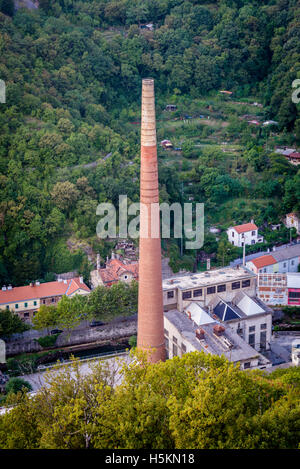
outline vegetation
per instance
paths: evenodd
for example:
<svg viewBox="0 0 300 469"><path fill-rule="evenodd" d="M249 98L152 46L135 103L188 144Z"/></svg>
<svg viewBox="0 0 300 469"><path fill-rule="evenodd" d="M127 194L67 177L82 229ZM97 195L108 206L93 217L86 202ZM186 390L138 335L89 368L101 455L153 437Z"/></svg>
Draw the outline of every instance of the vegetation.
<svg viewBox="0 0 300 469"><path fill-rule="evenodd" d="M0 78L6 82L7 103L0 106L0 283L19 285L35 279L47 279L54 274L76 269L86 276L90 268L81 247L67 248L67 239L85 240L105 259L108 246L95 237L96 209L98 202L111 202L118 206L118 194L127 194L130 201L138 202L139 148L138 122L140 118L140 78L151 75L156 79L158 138L171 138L182 147L182 153L159 151L161 200L182 202L193 196L195 201L205 202L208 224L222 219L227 203L232 209L226 223L247 221L251 216L257 223L275 221L287 210L300 210L299 172L282 157L269 151L276 145L295 145L300 142L299 106L291 101L292 83L299 76L299 2L295 0L221 0L213 2L202 0L71 0L40 0L38 10L20 9L14 13L12 0L0 0ZM252 114L261 120L272 118L280 123L277 128L249 126L242 114ZM196 253L184 253L187 257L183 263L189 267L195 261ZM178 105L175 113L162 112L168 102ZM140 23L154 23L154 31L141 30ZM233 91L231 100L220 95L221 89ZM251 105L257 100L263 104L263 109ZM194 119L180 120L186 113ZM179 269L178 258L172 259Z"/></svg>
<svg viewBox="0 0 300 469"><path fill-rule="evenodd" d="M60 334L53 334L53 335L41 337L37 339L37 341L42 348L49 348L54 346L59 335Z"/></svg>
<svg viewBox="0 0 300 469"><path fill-rule="evenodd" d="M13 393L15 394L21 391L23 392L27 392L32 390L32 386L25 380L21 378L13 377L15 378L10 378L5 387L6 393L9 394Z"/></svg>
<svg viewBox="0 0 300 469"><path fill-rule="evenodd" d="M129 284L121 282L113 285L109 288L102 286L97 287L88 295L75 295L72 299L65 296L59 301L58 306L48 306L42 305L32 320L36 329L42 329L47 328L48 332L50 327L58 326L70 330L84 320L90 320L94 319L108 321L119 316L129 316L137 313L138 289L138 285L135 280Z"/></svg>
<svg viewBox="0 0 300 469"><path fill-rule="evenodd" d="M1 310L0 319L0 337L9 337L11 334L24 332L25 330L29 329L29 326L22 321L17 314L9 310L5 309L6 310Z"/></svg>
<svg viewBox="0 0 300 469"><path fill-rule="evenodd" d="M75 362L57 376L48 375L49 386L42 389L32 399L20 394L11 398L8 403L16 405L10 412L0 416L0 448L18 448L73 449L86 448L109 449L170 449L174 448L207 449L271 449L298 448L300 425L299 388L300 376L298 367L277 371L268 375L260 371L244 372L223 358L195 352L153 365L147 363L143 355L137 355L138 363L124 364L122 374L123 380L121 385L116 385L121 363L114 370L103 361L94 366L90 374L82 376L79 363Z"/></svg>

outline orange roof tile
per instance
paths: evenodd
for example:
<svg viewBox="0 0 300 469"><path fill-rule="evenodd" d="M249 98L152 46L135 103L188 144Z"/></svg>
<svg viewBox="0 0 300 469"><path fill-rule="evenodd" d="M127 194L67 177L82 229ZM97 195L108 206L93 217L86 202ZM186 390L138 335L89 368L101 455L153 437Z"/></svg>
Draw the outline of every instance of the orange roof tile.
<svg viewBox="0 0 300 469"><path fill-rule="evenodd" d="M90 289L84 283L80 283L80 278L78 277L76 278L70 279L65 282L63 281L57 281L42 283L39 285L30 286L14 287L10 290L0 290L0 304L11 303L22 301L31 300L55 296L61 296L65 294L69 296L73 293L80 288L90 293Z"/></svg>
<svg viewBox="0 0 300 469"><path fill-rule="evenodd" d="M240 234L240 233L244 233L250 231L256 230L259 228L253 223L247 223L245 224L239 225L232 227L236 232Z"/></svg>
<svg viewBox="0 0 300 469"><path fill-rule="evenodd" d="M275 258L271 255L265 255L251 260L251 262L259 269L266 266L276 264L277 262Z"/></svg>
<svg viewBox="0 0 300 469"><path fill-rule="evenodd" d="M124 264L121 260L117 259L111 259L106 265L106 267L98 271L100 275L103 282L106 283L113 283L118 282L122 274L128 272L132 274L135 279L138 279L138 263Z"/></svg>

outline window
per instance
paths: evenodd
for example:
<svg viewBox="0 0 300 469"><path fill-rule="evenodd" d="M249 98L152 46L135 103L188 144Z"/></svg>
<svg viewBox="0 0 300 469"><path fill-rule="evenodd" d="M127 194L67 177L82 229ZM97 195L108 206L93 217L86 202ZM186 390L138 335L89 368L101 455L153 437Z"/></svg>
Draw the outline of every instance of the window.
<svg viewBox="0 0 300 469"><path fill-rule="evenodd" d="M47 303L46 302L46 300L42 300L43 304Z"/></svg>
<svg viewBox="0 0 300 469"><path fill-rule="evenodd" d="M186 291L188 292L183 292L182 296L183 300L186 299L188 299L192 297L192 292L190 291Z"/></svg>
<svg viewBox="0 0 300 469"><path fill-rule="evenodd" d="M244 240L245 235L243 234L241 236Z"/></svg>
<svg viewBox="0 0 300 469"><path fill-rule="evenodd" d="M193 291L193 296L195 297L202 296L202 289L197 289Z"/></svg>
<svg viewBox="0 0 300 469"><path fill-rule="evenodd" d="M249 332L255 332L255 326L250 326L249 328Z"/></svg>
<svg viewBox="0 0 300 469"><path fill-rule="evenodd" d="M292 298L296 299L299 299L300 297L300 291L298 292L289 292L289 299L294 299Z"/></svg>
<svg viewBox="0 0 300 469"><path fill-rule="evenodd" d="M24 319L25 317L28 318L29 316L29 312L25 312L24 315Z"/></svg>
<svg viewBox="0 0 300 469"><path fill-rule="evenodd" d="M251 244L254 245L255 244L255 240L251 240Z"/></svg>
<svg viewBox="0 0 300 469"><path fill-rule="evenodd" d="M234 237L234 232L232 232L232 237Z"/></svg>
<svg viewBox="0 0 300 469"><path fill-rule="evenodd" d="M249 345L254 346L255 344L255 334L249 334L249 339L248 341Z"/></svg>
<svg viewBox="0 0 300 469"><path fill-rule="evenodd" d="M15 309L18 309L19 307L19 305L17 303L15 306Z"/></svg>
<svg viewBox="0 0 300 469"><path fill-rule="evenodd" d="M207 294L212 294L216 292L216 287L214 286L212 287L208 287L207 290Z"/></svg>
<svg viewBox="0 0 300 469"><path fill-rule="evenodd" d="M187 350L185 345L183 344L181 344L181 349L183 354L186 353L186 349Z"/></svg>
<svg viewBox="0 0 300 469"><path fill-rule="evenodd" d="M284 262L283 267L286 268L286 262Z"/></svg>
<svg viewBox="0 0 300 469"><path fill-rule="evenodd" d="M251 364L251 362L245 362L244 365L244 369L249 369Z"/></svg>
<svg viewBox="0 0 300 469"><path fill-rule="evenodd" d="M170 291L168 292L167 293L167 297L168 299L173 298L174 298L174 291Z"/></svg>
<svg viewBox="0 0 300 469"><path fill-rule="evenodd" d="M6 305L6 310L9 310L9 305Z"/></svg>
<svg viewBox="0 0 300 469"><path fill-rule="evenodd" d="M128 277L127 275L124 275L124 276L125 281Z"/></svg>
<svg viewBox="0 0 300 469"><path fill-rule="evenodd" d="M294 265L294 260L292 260L291 263L291 265Z"/></svg>
<svg viewBox="0 0 300 469"><path fill-rule="evenodd" d="M51 301L53 304L55 302L55 298L52 298Z"/></svg>
<svg viewBox="0 0 300 469"><path fill-rule="evenodd" d="M264 268L263 271L265 274L267 272L267 268Z"/></svg>
<svg viewBox="0 0 300 469"><path fill-rule="evenodd" d="M255 236L256 232L254 231L252 231L251 235L252 233L252 236Z"/></svg>
<svg viewBox="0 0 300 469"><path fill-rule="evenodd" d="M237 289L241 288L240 287L240 282L233 282L232 285L232 290Z"/></svg>
<svg viewBox="0 0 300 469"><path fill-rule="evenodd" d="M37 301L35 301L33 302L34 306L37 306Z"/></svg>
<svg viewBox="0 0 300 469"><path fill-rule="evenodd" d="M173 356L177 356L178 354L178 349L177 345L173 344Z"/></svg>
<svg viewBox="0 0 300 469"><path fill-rule="evenodd" d="M26 301L24 304L24 307L28 307L28 303Z"/></svg>
<svg viewBox="0 0 300 469"><path fill-rule="evenodd" d="M267 329L267 325L268 324L264 323L260 325L261 330L263 330Z"/></svg>
<svg viewBox="0 0 300 469"><path fill-rule="evenodd" d="M177 339L174 335L173 337L173 341L176 345L177 343Z"/></svg>
<svg viewBox="0 0 300 469"><path fill-rule="evenodd" d="M260 344L261 348L266 349L266 331L262 331L260 334Z"/></svg>
<svg viewBox="0 0 300 469"><path fill-rule="evenodd" d="M219 285L217 286L217 290L218 292L222 292L226 291L226 284L221 284L223 285Z"/></svg>
<svg viewBox="0 0 300 469"><path fill-rule="evenodd" d="M250 286L250 280L243 280L242 283L242 288L245 288Z"/></svg>
<svg viewBox="0 0 300 469"><path fill-rule="evenodd" d="M167 338L165 338L165 347L167 351L169 348L169 339Z"/></svg>
<svg viewBox="0 0 300 469"><path fill-rule="evenodd" d="M164 329L164 334L167 336L169 336L169 334L168 330Z"/></svg>

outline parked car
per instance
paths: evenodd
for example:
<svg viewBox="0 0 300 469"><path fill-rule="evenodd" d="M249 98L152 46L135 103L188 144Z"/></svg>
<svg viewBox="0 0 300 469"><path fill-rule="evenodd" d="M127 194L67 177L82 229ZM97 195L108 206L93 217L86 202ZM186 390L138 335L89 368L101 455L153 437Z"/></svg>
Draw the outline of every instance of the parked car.
<svg viewBox="0 0 300 469"><path fill-rule="evenodd" d="M56 329L52 329L54 330L51 330L50 334L53 335L63 333L63 330Z"/></svg>
<svg viewBox="0 0 300 469"><path fill-rule="evenodd" d="M97 320L93 321L90 323L90 327L95 327L104 325L104 322L100 321L95 321Z"/></svg>

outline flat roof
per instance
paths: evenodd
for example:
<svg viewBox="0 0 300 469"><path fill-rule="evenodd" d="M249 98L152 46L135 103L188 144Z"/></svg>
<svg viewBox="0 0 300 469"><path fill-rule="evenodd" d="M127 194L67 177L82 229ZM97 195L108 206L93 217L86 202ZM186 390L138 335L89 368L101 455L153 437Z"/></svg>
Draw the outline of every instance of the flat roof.
<svg viewBox="0 0 300 469"><path fill-rule="evenodd" d="M233 362L246 361L257 357L263 363L268 364L269 361L247 343L229 327L222 325L226 329L223 335L232 346L231 348L225 346L218 337L216 337L213 331L214 326L221 323L217 321L209 324L202 325L199 327L205 331L204 340L198 340L196 337L196 330L200 328L184 313L181 313L177 310L172 310L164 313L165 317L178 331L196 350L220 356L223 355L229 360Z"/></svg>
<svg viewBox="0 0 300 469"><path fill-rule="evenodd" d="M204 287L217 284L222 283L230 282L247 278L256 277L256 274L243 267L238 268L228 267L223 267L225 268L209 270L208 272L192 273L180 276L168 278L163 280L163 290L168 290L178 288L181 290L194 289L198 287Z"/></svg>

